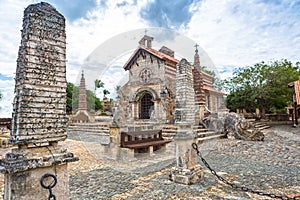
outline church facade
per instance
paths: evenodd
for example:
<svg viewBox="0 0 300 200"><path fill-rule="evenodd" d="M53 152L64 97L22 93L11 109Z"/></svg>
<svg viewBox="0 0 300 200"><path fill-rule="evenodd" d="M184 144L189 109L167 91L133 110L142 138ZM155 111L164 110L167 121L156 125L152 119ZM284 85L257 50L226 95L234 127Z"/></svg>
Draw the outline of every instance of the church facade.
<svg viewBox="0 0 300 200"><path fill-rule="evenodd" d="M164 46L158 50L152 49L152 42L154 38L146 35L139 41L139 45L124 65L124 69L129 72L129 79L127 83L121 87L118 92L120 97L119 104L119 114L123 121L125 121L130 124L138 122L168 123L173 124L175 120L175 104L176 68L179 62L174 56L175 52ZM207 111L214 112L218 111L223 104L224 93L213 88L214 77L202 71L200 67L200 60L196 45L193 68L193 82L195 94L194 95L196 108L195 113L196 121L199 121Z"/></svg>

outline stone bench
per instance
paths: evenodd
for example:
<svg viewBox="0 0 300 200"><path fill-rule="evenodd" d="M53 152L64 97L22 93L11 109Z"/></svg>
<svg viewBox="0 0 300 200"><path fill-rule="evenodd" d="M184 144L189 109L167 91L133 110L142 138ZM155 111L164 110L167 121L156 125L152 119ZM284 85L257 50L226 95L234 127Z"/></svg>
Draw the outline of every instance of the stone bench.
<svg viewBox="0 0 300 200"><path fill-rule="evenodd" d="M171 142L171 140L167 140L163 139L162 134L162 130L147 130L145 131L137 131L121 132L121 143L120 141L121 148L126 148L130 150L125 151L130 154L139 153L148 153L151 155L154 153L152 152L165 147L167 143Z"/></svg>

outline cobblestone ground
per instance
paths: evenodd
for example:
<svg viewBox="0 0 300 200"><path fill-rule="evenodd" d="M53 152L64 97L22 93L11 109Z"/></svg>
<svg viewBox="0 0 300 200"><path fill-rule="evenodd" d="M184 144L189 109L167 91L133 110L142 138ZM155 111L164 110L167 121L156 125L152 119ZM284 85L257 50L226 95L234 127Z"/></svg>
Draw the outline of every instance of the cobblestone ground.
<svg viewBox="0 0 300 200"><path fill-rule="evenodd" d="M271 199L268 197L264 197L246 192L234 190L219 181L206 169L204 179L196 184L188 186L174 183L168 180L170 167L174 165L174 154L169 153L157 153L157 159L141 157L138 161L128 162L119 162L98 158L97 159L101 165L92 170L80 173L70 175L70 186L72 199L126 199L130 200L137 199L237 199L241 200L246 199ZM246 186L255 190L281 195L286 194L291 197L294 195L300 195L300 128L292 128L289 126L276 126L265 131L265 142L231 140L223 139L207 142L199 146L202 154L210 165L214 169L227 180L242 186ZM86 142L84 148L90 152L94 152L88 148Z"/></svg>
<svg viewBox="0 0 300 200"><path fill-rule="evenodd" d="M150 158L144 155L140 155L136 161L128 162L121 162L108 159L103 157L103 152L99 151L100 147L95 140L89 140L89 136L83 137L78 135L72 135L63 145L80 158L80 162L69 163L70 183L71 199L74 200L110 199L114 200L125 199L129 200L140 199L162 199L166 200L179 199L224 199L228 200L269 199L271 198L235 190L219 181L206 168L204 177L199 183L189 186L174 183L168 180L170 168L175 165L174 152L174 145L170 145L165 152L158 152L155 156ZM265 141L261 142L222 139L206 142L199 146L203 156L214 170L229 181L238 185L244 186L267 193L273 193L279 195L287 194L291 197L294 195L300 195L300 127L294 128L287 126L276 126L265 131ZM205 169L203 164L199 162Z"/></svg>

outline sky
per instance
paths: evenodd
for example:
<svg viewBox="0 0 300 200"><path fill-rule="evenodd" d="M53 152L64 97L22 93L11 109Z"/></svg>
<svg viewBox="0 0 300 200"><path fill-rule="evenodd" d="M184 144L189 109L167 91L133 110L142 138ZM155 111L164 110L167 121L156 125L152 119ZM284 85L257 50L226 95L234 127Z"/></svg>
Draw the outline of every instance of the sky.
<svg viewBox="0 0 300 200"><path fill-rule="evenodd" d="M177 53L192 57L194 52L193 44L197 43L213 63L221 79L229 78L235 68L249 66L262 61L272 61L286 59L294 63L300 60L300 0L175 0L171 1L161 0L61 0L51 0L47 1L66 17L67 52L67 81L77 83L82 69L88 68L89 62L103 56L103 52L112 52L111 56L106 58L103 68L98 70L103 72L101 76L98 72L99 78L104 80L105 85L109 90L113 90L112 82L121 82L114 77L123 75L122 67L138 43L139 39L143 36L145 28L148 35L155 34L152 30L165 30L161 38L157 35L154 39L157 47L167 41L171 42L180 43L182 48L177 48ZM41 2L34 0L0 0L0 92L4 95L0 103L0 117L11 117L17 54L21 39L21 35L23 11L28 5ZM119 38L124 39L126 35L133 32L136 36L130 37L131 43L125 48L120 48L125 41L119 42ZM190 46L182 45L183 40L177 39L187 37L191 41ZM175 32L176 37L168 32ZM167 38L174 36L173 40ZM101 90L97 95L101 96Z"/></svg>

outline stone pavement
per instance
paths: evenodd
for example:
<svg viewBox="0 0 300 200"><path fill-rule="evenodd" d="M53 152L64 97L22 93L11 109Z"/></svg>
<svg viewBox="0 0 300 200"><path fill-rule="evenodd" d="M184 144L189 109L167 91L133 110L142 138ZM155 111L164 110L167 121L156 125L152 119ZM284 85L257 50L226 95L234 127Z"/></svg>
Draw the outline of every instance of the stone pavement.
<svg viewBox="0 0 300 200"><path fill-rule="evenodd" d="M260 199L271 199L269 198L234 190L219 181L200 163L205 170L205 175L203 180L196 184L188 186L174 183L169 180L169 171L171 167L175 165L174 146L169 146L166 152L157 152L155 157L150 158L144 155L139 155L138 160L131 162L120 162L108 159L103 156L103 152L99 152L99 146L94 140L92 141L83 136L70 135L69 139L65 143L65 147L72 151L75 155L80 157L80 161L69 164L71 198L73 200L111 199L115 200L124 199L130 200L139 199L162 199L166 200L179 199L220 199L237 200ZM278 126L265 130L265 142L245 141L222 139L207 142L199 146L203 156L215 171L231 182L249 187L253 189L269 193L274 193L278 195L287 194L291 195L300 194L300 128L292 128L288 126ZM1 192L3 192L3 183L1 183Z"/></svg>
<svg viewBox="0 0 300 200"><path fill-rule="evenodd" d="M171 152L166 153L160 152L157 159L149 158L142 156L137 161L131 162L118 162L105 159L97 158L102 164L99 168L81 173L71 175L70 179L71 199L183 199L271 199L269 198L234 190L219 181L205 169L205 176L203 180L197 184L188 186L174 183L168 180L170 167L174 165L174 156ZM222 139L207 142L201 145L200 149L207 162L221 175L228 180L239 185L243 185L253 189L269 193L274 193L278 195L287 194L291 195L300 194L300 128L292 128L289 126L277 126L265 131L266 138L264 142L245 141ZM85 148L94 154L95 151L91 151L85 142Z"/></svg>

